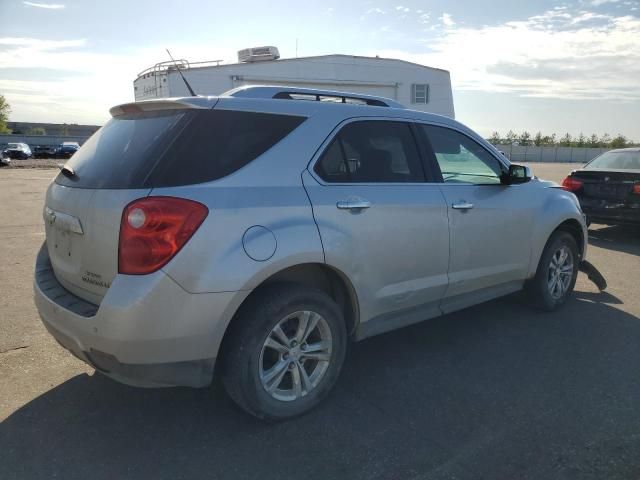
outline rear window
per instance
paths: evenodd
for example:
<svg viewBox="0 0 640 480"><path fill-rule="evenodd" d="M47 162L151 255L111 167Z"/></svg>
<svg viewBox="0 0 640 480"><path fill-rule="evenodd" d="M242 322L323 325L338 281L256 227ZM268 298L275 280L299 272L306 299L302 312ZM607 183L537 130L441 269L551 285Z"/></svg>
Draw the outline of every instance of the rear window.
<svg viewBox="0 0 640 480"><path fill-rule="evenodd" d="M304 121L304 117L285 115L218 110L194 110L190 109L149 112L115 117L93 135L74 155L67 163L76 174L71 178L60 173L56 179L57 184L82 188L95 188L114 189L167 187L207 182L221 178L238 170L268 150L285 137Z"/></svg>
<svg viewBox="0 0 640 480"><path fill-rule="evenodd" d="M379 183L424 182L425 178L416 144L409 125L404 122L382 121L356 121L343 127L315 167L316 173L325 181L331 183Z"/></svg>
<svg viewBox="0 0 640 480"><path fill-rule="evenodd" d="M608 169L619 169L640 170L640 151L621 151L617 152L609 151L611 152L606 152L593 160L587 165L587 169L591 168Z"/></svg>

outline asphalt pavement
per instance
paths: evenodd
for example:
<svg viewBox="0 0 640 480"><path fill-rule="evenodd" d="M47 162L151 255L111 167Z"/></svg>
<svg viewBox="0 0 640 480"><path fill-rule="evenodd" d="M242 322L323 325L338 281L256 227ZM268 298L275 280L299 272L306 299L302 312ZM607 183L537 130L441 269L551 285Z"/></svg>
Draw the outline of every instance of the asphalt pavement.
<svg viewBox="0 0 640 480"><path fill-rule="evenodd" d="M101 376L66 352L48 335L40 322L32 300L32 272L35 254L44 239L41 213L45 189L55 170L0 169L0 407L0 480L53 478L74 479L170 478L279 479L293 478L318 479L640 479L640 229L594 226L590 231L589 258L606 276L610 288L602 294L581 273L574 296L562 310L549 314L532 310L514 295L351 345L341 378L329 398L309 415L274 426L253 419L236 408L217 384L209 389L138 389L121 385ZM563 164L532 164L534 174L559 181L575 166Z"/></svg>

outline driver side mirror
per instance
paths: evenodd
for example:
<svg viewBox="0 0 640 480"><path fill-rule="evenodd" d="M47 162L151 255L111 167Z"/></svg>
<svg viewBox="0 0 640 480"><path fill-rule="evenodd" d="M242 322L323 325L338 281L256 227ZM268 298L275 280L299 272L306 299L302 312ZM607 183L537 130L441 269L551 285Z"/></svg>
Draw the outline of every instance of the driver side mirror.
<svg viewBox="0 0 640 480"><path fill-rule="evenodd" d="M529 182L533 176L531 171L528 166L519 165L515 164L511 164L508 173L503 174L502 181L503 184L519 184Z"/></svg>

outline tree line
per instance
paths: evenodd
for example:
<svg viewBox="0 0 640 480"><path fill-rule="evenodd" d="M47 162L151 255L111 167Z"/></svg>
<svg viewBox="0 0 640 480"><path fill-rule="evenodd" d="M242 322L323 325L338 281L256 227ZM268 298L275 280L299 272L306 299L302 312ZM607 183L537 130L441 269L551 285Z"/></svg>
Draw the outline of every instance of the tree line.
<svg viewBox="0 0 640 480"><path fill-rule="evenodd" d="M613 137L606 133L601 136L594 134L588 137L581 133L576 138L567 133L559 139L555 133L551 135L543 135L540 131L533 136L527 131L517 134L513 130L509 130L505 136L501 136L499 132L495 131L487 140L494 145L503 145L540 146L581 147L606 148L622 148L635 145L634 143L623 135L619 134ZM12 131L6 126L11 109L4 96L0 95L0 134L10 134ZM22 133L28 135L46 135L47 133L44 128L38 127L28 128L25 132L13 132L14 133ZM59 130L58 135L69 135L68 126L64 123Z"/></svg>
<svg viewBox="0 0 640 480"><path fill-rule="evenodd" d="M7 123L9 119L9 115L11 112L11 107L3 95L0 95L0 134L13 134L36 135L47 135L48 132L43 127L31 127L23 131L13 131L7 127ZM69 127L66 123L59 127L57 132L53 133L61 136L65 136L69 135Z"/></svg>
<svg viewBox="0 0 640 480"><path fill-rule="evenodd" d="M569 147L612 148L623 148L635 145L632 141L619 133L615 138L606 133L601 136L594 134L586 136L581 132L576 138L567 133L559 139L555 133L551 135L544 135L540 131L533 136L527 131L517 134L511 129L505 136L501 136L499 132L495 131L487 140L494 145L546 146Z"/></svg>

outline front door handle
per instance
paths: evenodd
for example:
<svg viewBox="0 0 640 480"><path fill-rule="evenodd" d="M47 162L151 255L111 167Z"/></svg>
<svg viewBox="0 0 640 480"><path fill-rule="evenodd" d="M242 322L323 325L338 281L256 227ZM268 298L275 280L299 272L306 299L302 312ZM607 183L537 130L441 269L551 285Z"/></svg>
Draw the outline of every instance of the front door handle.
<svg viewBox="0 0 640 480"><path fill-rule="evenodd" d="M350 199L348 200L338 201L336 205L338 209L349 210L359 210L366 209L371 207L371 202L363 199Z"/></svg>
<svg viewBox="0 0 640 480"><path fill-rule="evenodd" d="M459 202L453 203L452 206L453 209L466 210L472 209L474 206L474 204L465 201L461 201Z"/></svg>

